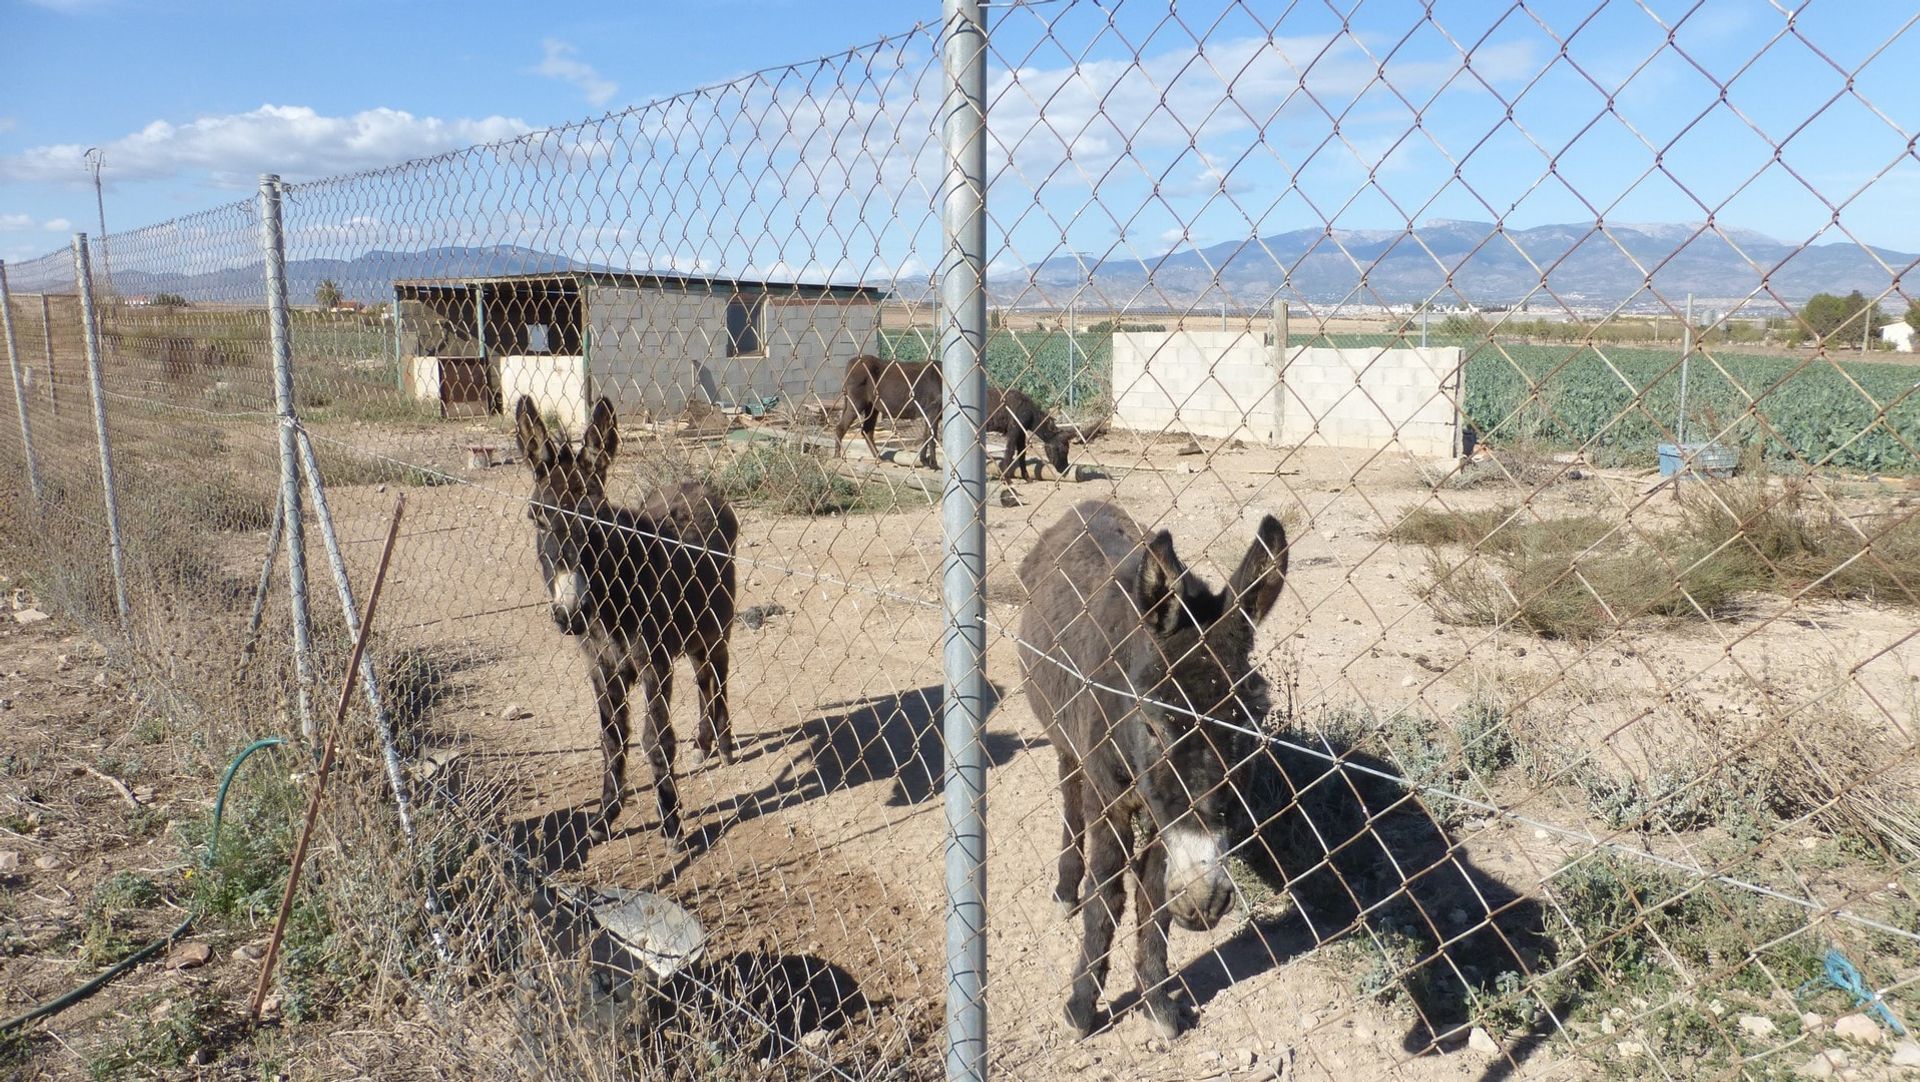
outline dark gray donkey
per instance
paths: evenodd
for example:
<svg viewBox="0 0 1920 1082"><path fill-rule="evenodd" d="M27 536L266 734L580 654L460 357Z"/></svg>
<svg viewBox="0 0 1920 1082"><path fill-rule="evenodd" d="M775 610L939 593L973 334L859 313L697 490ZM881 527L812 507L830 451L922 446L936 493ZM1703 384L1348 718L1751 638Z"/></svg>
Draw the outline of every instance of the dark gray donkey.
<svg viewBox="0 0 1920 1082"><path fill-rule="evenodd" d="M536 527L538 560L548 588L553 619L564 633L579 636L593 671L605 767L601 807L592 835L604 840L620 810L624 786L630 688L637 684L643 709L642 744L652 769L663 833L677 842L682 834L673 771L675 739L668 717L674 659L684 655L692 661L700 698L699 757L715 752L730 763L732 742L726 695L729 635L735 607L735 547L739 523L724 498L704 484L690 481L652 494L638 511L615 506L604 495L604 479L619 440L612 405L604 396L595 402L580 448L552 436L528 397L516 403L516 437L536 481L528 512Z"/></svg>
<svg viewBox="0 0 1920 1082"><path fill-rule="evenodd" d="M1288 544L1281 522L1267 515L1224 593L1215 592L1184 569L1165 530L1149 537L1124 510L1103 501L1077 505L1045 532L1018 569L1030 599L1022 617L1020 655L1029 698L1058 754L1066 826L1055 897L1068 915L1080 908L1083 946L1065 1013L1081 1036L1094 1030L1115 929L1125 907L1126 872L1131 866L1136 889L1136 974L1146 1010L1164 1036L1176 1035L1185 1022L1167 987L1169 921L1191 930L1210 929L1231 907L1234 890L1224 861L1246 815L1227 778L1251 749L1251 741L1229 726L1252 730L1268 710L1267 685L1251 666L1254 631L1282 594ZM1135 850L1136 817L1146 843Z"/></svg>

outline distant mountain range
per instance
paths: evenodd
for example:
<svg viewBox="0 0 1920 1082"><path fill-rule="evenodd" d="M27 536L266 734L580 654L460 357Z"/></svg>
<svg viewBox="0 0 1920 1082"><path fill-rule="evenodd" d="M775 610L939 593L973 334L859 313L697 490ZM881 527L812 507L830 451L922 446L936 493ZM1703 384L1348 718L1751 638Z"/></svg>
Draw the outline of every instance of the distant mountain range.
<svg viewBox="0 0 1920 1082"><path fill-rule="evenodd" d="M1409 230L1302 230L1142 258L1063 256L1030 266L1022 278L997 277L992 284L997 301L1062 303L1089 279L1102 307L1209 304L1262 305L1275 295L1318 302L1407 303L1433 298L1442 303L1507 304L1532 294L1535 307L1551 306L1555 297L1571 305L1613 305L1635 297L1650 281L1662 298L1674 303L1690 292L1703 300L1734 300L1750 295L1763 284L1791 301L1820 292L1881 294L1919 258L1915 254L1838 242L1800 248L1754 231L1687 224L1562 224L1515 230L1486 222L1435 220ZM1544 276L1553 297L1534 292Z"/></svg>
<svg viewBox="0 0 1920 1082"><path fill-rule="evenodd" d="M1641 294L1649 276L1660 297L1674 303L1690 292L1707 302L1744 299L1763 284L1792 302L1820 292L1879 294L1916 264L1916 254L1839 242L1799 248L1753 231L1682 224L1620 225L1562 224L1515 230L1484 222L1435 220L1410 230L1302 230L1137 258L1062 256L989 280L994 302L1027 306L1063 305L1090 280L1079 301L1086 307L1210 306L1225 301L1240 306L1261 306L1277 295L1315 302L1408 303L1434 299L1442 303L1511 304L1533 293L1534 306L1612 306ZM410 252L374 250L350 259L304 259L288 263L288 287L295 304L309 304L322 281L334 280L347 298L373 304L390 298L393 280L613 269L519 246L446 247ZM261 263L197 274L115 269L114 283L122 295L179 294L193 302L258 303L263 294ZM1544 275L1552 297L1533 292Z"/></svg>
<svg viewBox="0 0 1920 1082"><path fill-rule="evenodd" d="M411 253L375 249L352 259L307 259L290 261L287 266L288 291L293 305L311 304L321 282L332 280L341 290L344 298L371 304L392 300L392 283L398 279L509 275L598 268L561 256L518 246L487 246L483 247L438 247ZM114 269L112 277L117 291L128 297L173 292L194 303L263 303L265 270L259 261L247 265L197 274Z"/></svg>

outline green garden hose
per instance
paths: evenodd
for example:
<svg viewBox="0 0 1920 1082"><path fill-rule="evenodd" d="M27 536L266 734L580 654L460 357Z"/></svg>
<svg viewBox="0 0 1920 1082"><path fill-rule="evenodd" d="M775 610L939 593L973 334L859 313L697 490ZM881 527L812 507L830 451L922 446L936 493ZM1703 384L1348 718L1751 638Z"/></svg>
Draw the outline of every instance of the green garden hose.
<svg viewBox="0 0 1920 1082"><path fill-rule="evenodd" d="M86 983L57 998L0 1023L0 1033L8 1033L61 1011L88 998L113 980L170 946L188 933L197 915L192 912L171 932L136 951ZM240 765L257 750L287 743L282 737L268 737L252 742L234 758L226 770L218 790L207 847L206 866L211 866L216 855L225 802L232 781Z"/></svg>

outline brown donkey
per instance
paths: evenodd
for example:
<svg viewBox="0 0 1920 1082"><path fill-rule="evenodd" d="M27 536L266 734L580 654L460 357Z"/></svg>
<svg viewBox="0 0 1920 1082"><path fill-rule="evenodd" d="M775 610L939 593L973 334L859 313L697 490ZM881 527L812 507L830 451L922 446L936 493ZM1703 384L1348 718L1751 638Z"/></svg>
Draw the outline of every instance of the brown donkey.
<svg viewBox="0 0 1920 1082"><path fill-rule="evenodd" d="M928 435L918 454L921 467L937 467L936 449L943 410L943 376L939 363L890 361L872 356L860 356L850 362L843 385L841 413L836 429L836 457L842 456L845 433L857 422L870 453L877 459L881 457L873 433L878 418L907 419L917 417L928 425ZM1030 437L1039 442L1049 464L1063 477L1068 469L1071 437L1046 410L1019 389L988 388L984 432L1006 434L1007 440L999 471L1003 480L1017 472L1023 481L1028 479L1029 466L1025 456Z"/></svg>
<svg viewBox="0 0 1920 1082"><path fill-rule="evenodd" d="M1133 871L1137 933L1136 974L1145 1008L1164 1036L1175 1036L1185 1023L1167 987L1169 922L1194 931L1210 928L1228 911L1234 895L1225 860L1244 813L1228 777L1252 748L1245 736L1268 712L1268 688L1251 663L1254 631L1282 594L1287 562L1287 539L1280 521L1267 515L1224 594L1211 589L1184 569L1165 530L1150 536L1119 507L1090 501L1074 507L1044 533L1018 569L1030 598L1022 617L1019 655L1030 700L1058 754L1066 826L1055 897L1067 912L1080 909L1084 940L1065 1014L1081 1036L1095 1029L1115 928L1126 907L1126 871ZM1136 819L1146 843L1135 852Z"/></svg>
<svg viewBox="0 0 1920 1082"><path fill-rule="evenodd" d="M728 648L735 603L737 519L723 497L704 484L690 481L652 495L638 511L611 505L604 493L605 474L619 441L613 408L606 397L596 401L580 448L550 434L529 397L516 402L516 437L535 479L528 513L536 527L538 560L547 586L553 619L564 633L577 636L592 663L604 761L603 796L592 835L604 840L620 810L624 786L630 689L637 683L643 710L642 745L651 765L663 832L677 843L682 833L673 768L675 737L668 718L674 659L690 658L701 701L697 751L731 761L732 741L727 704Z"/></svg>

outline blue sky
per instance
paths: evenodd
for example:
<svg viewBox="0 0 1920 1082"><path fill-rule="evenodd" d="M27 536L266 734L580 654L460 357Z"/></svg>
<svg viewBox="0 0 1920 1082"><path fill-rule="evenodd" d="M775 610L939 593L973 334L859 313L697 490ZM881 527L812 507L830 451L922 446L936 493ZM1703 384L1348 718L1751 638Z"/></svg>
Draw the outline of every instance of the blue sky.
<svg viewBox="0 0 1920 1082"><path fill-rule="evenodd" d="M376 167L659 101L655 107L396 174L314 187L290 217L298 256L447 243L519 243L636 267L907 277L924 273L938 176L933 36L924 32L848 56L846 50L938 19L937 3L720 1L698 4L142 4L127 0L0 0L0 257L15 261L56 247L95 217L78 152L105 146L108 227L116 232L245 197L263 168L303 180ZM1911 145L1920 124L1920 33L1911 2L1813 0L1791 16L1761 0L1559 0L1528 13L1505 3L1438 0L1429 21L1413 3L1362 4L1348 26L1321 4L1197 2L1100 4L1069 1L993 11L993 241L1002 268L1074 252L1146 255L1304 228L1395 229L1434 218L1499 219L1516 228L1566 221L1714 221L1793 242L1859 240L1920 251L1920 164ZM711 95L670 97L785 62L802 66Z"/></svg>

